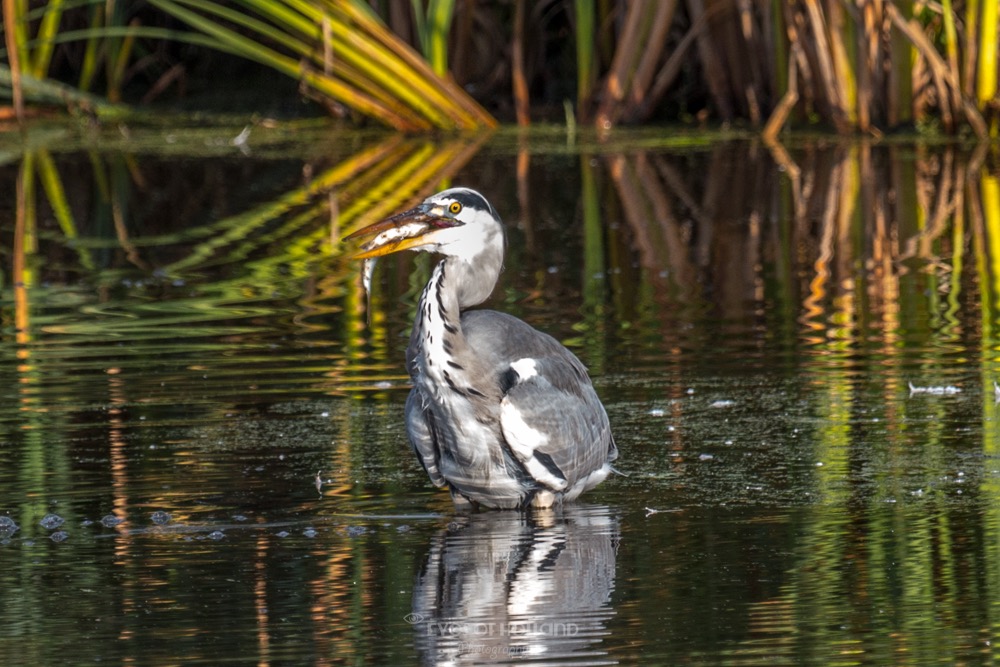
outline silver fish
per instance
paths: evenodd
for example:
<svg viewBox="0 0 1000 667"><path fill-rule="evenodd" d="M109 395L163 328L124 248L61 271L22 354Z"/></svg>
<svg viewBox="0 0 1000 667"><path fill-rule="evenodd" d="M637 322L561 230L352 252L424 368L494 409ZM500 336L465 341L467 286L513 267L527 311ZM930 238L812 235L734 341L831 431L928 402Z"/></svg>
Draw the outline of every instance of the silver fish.
<svg viewBox="0 0 1000 667"><path fill-rule="evenodd" d="M363 260L362 271L362 279L363 287L369 299L371 295L371 287L374 270L378 260L378 257Z"/></svg>
<svg viewBox="0 0 1000 667"><path fill-rule="evenodd" d="M366 297L366 315L369 326L371 323L371 287L374 270L378 260L377 257L363 260L362 271L362 282Z"/></svg>
<svg viewBox="0 0 1000 667"><path fill-rule="evenodd" d="M403 240L421 235L428 230L428 225L422 222L414 222L397 227L390 227L382 231L370 240L361 246L363 250L368 250L396 243Z"/></svg>

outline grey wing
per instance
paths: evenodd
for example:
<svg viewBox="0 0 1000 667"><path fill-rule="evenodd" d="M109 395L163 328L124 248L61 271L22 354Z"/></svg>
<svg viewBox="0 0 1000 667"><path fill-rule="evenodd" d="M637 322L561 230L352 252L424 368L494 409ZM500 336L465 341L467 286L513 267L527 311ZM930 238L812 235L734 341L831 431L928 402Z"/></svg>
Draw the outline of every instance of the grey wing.
<svg viewBox="0 0 1000 667"><path fill-rule="evenodd" d="M501 402L501 426L505 440L530 475L540 484L553 491L564 491L605 466L617 456L607 415L581 363L566 350L565 353L539 358L522 358L511 363L507 390Z"/></svg>
<svg viewBox="0 0 1000 667"><path fill-rule="evenodd" d="M445 486L446 482L441 473L439 467L440 454L435 438L431 415L423 406L423 401L418 389L414 387L408 396L405 407L405 413L407 432L412 446L421 464L427 473L432 483L439 488Z"/></svg>

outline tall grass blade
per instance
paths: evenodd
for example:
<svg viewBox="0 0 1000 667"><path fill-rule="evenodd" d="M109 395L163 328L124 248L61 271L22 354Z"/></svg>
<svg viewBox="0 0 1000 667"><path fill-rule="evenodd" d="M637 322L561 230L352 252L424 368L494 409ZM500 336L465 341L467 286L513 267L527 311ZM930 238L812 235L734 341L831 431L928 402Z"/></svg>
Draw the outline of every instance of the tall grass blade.
<svg viewBox="0 0 1000 667"><path fill-rule="evenodd" d="M63 12L64 0L50 0L46 6L44 16L42 20L35 40L37 44L31 68L32 74L37 78L44 78L48 72L54 47L54 40L58 32Z"/></svg>
<svg viewBox="0 0 1000 667"><path fill-rule="evenodd" d="M828 105L830 120L839 132L848 132L849 126L846 120L847 115L841 91L838 86L837 73L834 61L834 51L827 36L829 31L826 19L818 0L804 0L807 15L811 24L815 55L818 66L819 81L817 85Z"/></svg>
<svg viewBox="0 0 1000 667"><path fill-rule="evenodd" d="M787 60L788 66L788 72L785 78L787 82L786 90L772 112L762 132L762 137L769 146L777 141L777 137L786 122L789 115L799 100L796 58L796 54L792 53ZM797 44L793 44L792 51L798 48Z"/></svg>
<svg viewBox="0 0 1000 667"><path fill-rule="evenodd" d="M782 0L771 0L770 14L771 18L771 58L773 65L774 89L779 96L788 89L787 73L788 61L788 39L784 21L784 13L782 9Z"/></svg>
<svg viewBox="0 0 1000 667"><path fill-rule="evenodd" d="M24 116L24 100L23 96L21 63L27 61L27 55L24 45L26 41L17 0L2 0L3 15L5 28L4 33L9 65L8 74L8 83L12 92L12 99L16 118L19 122L23 122Z"/></svg>
<svg viewBox="0 0 1000 667"><path fill-rule="evenodd" d="M430 0L428 7L428 13L426 25L427 35L427 56L433 70L437 75L443 77L447 75L448 67L447 46L454 12L455 0Z"/></svg>
<svg viewBox="0 0 1000 667"><path fill-rule="evenodd" d="M594 51L596 46L595 35L595 9L594 0L574 0L575 37L576 43L577 89L577 117L581 120L585 120L589 115L585 112L589 105L595 79L594 62Z"/></svg>
<svg viewBox="0 0 1000 667"><path fill-rule="evenodd" d="M832 63L840 94L840 98L847 122L852 126L856 126L858 119L857 105L858 99L855 73L854 50L847 47L856 43L854 32L856 26L846 15L844 8L839 3L832 3L828 5L830 44Z"/></svg>
<svg viewBox="0 0 1000 667"><path fill-rule="evenodd" d="M980 0L965 0L965 34L967 47L964 51L963 74L961 82L963 94L967 97L975 99L976 95L976 77L977 69L976 64L978 52L975 46L979 32L980 8Z"/></svg>
<svg viewBox="0 0 1000 667"><path fill-rule="evenodd" d="M127 68L130 60L135 42L137 24L133 23L127 30L124 37L121 42L119 50L114 56L110 70L109 91L109 99L113 102L117 102L121 101L121 91L124 84L125 74Z"/></svg>
<svg viewBox="0 0 1000 667"><path fill-rule="evenodd" d="M631 121L636 115L646 104L657 69L669 32L677 5L676 0L662 0L657 3L651 18L651 25L644 41L645 45L638 57L628 96L628 106L623 112Z"/></svg>
<svg viewBox="0 0 1000 667"><path fill-rule="evenodd" d="M728 9L729 5L717 4L705 12L692 24L687 33L675 47L673 51L660 68L644 101L632 114L632 118L639 121L648 119L655 112L655 107L663 97L669 87L680 73L682 68L688 61L687 53L691 47L695 45L702 32L706 30L709 24L709 20L722 9Z"/></svg>
<svg viewBox="0 0 1000 667"><path fill-rule="evenodd" d="M429 50L429 46L427 32L426 18L422 0L411 0L411 6L415 29L421 50L426 56Z"/></svg>
<svg viewBox="0 0 1000 667"><path fill-rule="evenodd" d="M980 24L977 83L977 98L980 109L985 109L988 104L993 101L997 94L998 76L998 46L997 42L1000 37L1000 9L997 2L987 0L982 3L982 16ZM997 122L993 122L992 133L995 137L997 130Z"/></svg>
<svg viewBox="0 0 1000 667"><path fill-rule="evenodd" d="M956 111L960 108L959 100L962 93L960 86L961 76L959 61L959 45L952 0L942 0L942 6L943 20L945 33L944 38L947 63L953 79L956 84L951 91L952 95L949 102Z"/></svg>
<svg viewBox="0 0 1000 667"><path fill-rule="evenodd" d="M127 107L110 103L104 98L80 91L70 86L49 79L41 80L28 75L22 74L17 85L18 89L22 91L24 99L32 102L65 106L108 118L114 117L119 118L127 113ZM14 87L14 72L9 68L0 64L0 87Z"/></svg>
<svg viewBox="0 0 1000 667"><path fill-rule="evenodd" d="M859 24L855 30L855 61L857 65L857 122L859 131L868 133L876 121L875 102L879 93L882 77L876 65L880 60L882 49L881 31L876 28L876 23L881 20L876 7L871 3L865 3L860 9Z"/></svg>
<svg viewBox="0 0 1000 667"><path fill-rule="evenodd" d="M891 51L889 76L890 86L890 91L888 95L889 111L888 123L892 126L903 125L911 122L913 118L913 87L912 78L913 48L908 39L901 32L893 31L891 38ZM902 0L899 4L898 13L904 21L908 21L913 14L913 4L911 0ZM886 3L886 12L897 8L891 3Z"/></svg>
<svg viewBox="0 0 1000 667"><path fill-rule="evenodd" d="M119 59L122 49L122 43L127 37L116 32L103 41L102 45L104 53L103 63L107 82L107 96L110 101L116 103L121 101L121 91L116 73ZM123 3L112 0L107 0L105 12L105 27L123 27L125 15Z"/></svg>
<svg viewBox="0 0 1000 667"><path fill-rule="evenodd" d="M104 52L103 47L104 41L96 30L103 25L104 5L96 3L91 9L88 25L90 34L85 39L86 44L82 61L79 82L77 86L79 90L85 92L90 90L100 65L100 60Z"/></svg>
<svg viewBox="0 0 1000 667"><path fill-rule="evenodd" d="M515 113L517 124L523 127L530 124L530 103L525 65L526 0L515 0L514 25L514 33L511 45L512 59L511 71Z"/></svg>
<svg viewBox="0 0 1000 667"><path fill-rule="evenodd" d="M731 121L735 115L733 102L727 92L727 79L724 66L719 56L717 46L706 31L702 30L697 33L696 40L699 54L704 70L705 83L716 106L716 111L723 121ZM688 12L693 22L698 23L708 12L702 0L687 0Z"/></svg>
<svg viewBox="0 0 1000 667"><path fill-rule="evenodd" d="M650 0L637 0L629 4L623 28L616 47L610 71L605 79L600 106L595 117L595 122L599 130L607 131L616 123L622 112L622 106L630 88L637 64L646 45L645 35L650 21L656 10L656 4Z"/></svg>

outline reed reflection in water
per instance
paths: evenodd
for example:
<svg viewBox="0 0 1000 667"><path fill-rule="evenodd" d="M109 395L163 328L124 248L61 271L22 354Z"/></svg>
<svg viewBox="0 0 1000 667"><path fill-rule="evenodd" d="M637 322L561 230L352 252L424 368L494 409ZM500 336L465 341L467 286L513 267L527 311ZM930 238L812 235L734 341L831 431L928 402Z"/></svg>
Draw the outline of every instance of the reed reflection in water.
<svg viewBox="0 0 1000 667"><path fill-rule="evenodd" d="M992 659L998 622L1000 433L995 394L1000 293L1000 195L994 155L952 146L805 143L783 147L744 142L681 146L655 142L526 144L500 137L486 141L371 138L319 158L226 156L183 161L140 153L32 154L0 172L17 201L0 213L0 257L5 271L0 312L0 512L18 527L0 526L0 636L6 664L51 664L61 660L205 664L469 662L605 662L934 664ZM444 179L486 192L511 228L507 268L492 303L567 342L590 368L615 426L624 470L567 513L544 519L507 513L455 518L449 500L432 491L405 443L403 348L429 264L423 258L395 257L381 264L367 305L356 265L334 241L342 234L440 188ZM548 622L579 628L573 637L557 636ZM57 530L41 526L50 512L65 520Z"/></svg>

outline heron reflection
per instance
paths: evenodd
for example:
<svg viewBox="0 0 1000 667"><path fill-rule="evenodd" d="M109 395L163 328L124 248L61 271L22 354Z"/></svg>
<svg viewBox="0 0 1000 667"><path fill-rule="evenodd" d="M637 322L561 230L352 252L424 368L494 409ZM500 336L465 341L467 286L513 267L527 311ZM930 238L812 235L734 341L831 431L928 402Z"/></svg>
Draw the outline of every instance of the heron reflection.
<svg viewBox="0 0 1000 667"><path fill-rule="evenodd" d="M615 614L610 602L615 583L616 555L620 534L619 520L606 506L568 505L557 511L481 513L458 517L449 527L434 537L414 587L412 612L407 619L415 629L417 647L426 665L490 664L525 659L585 661L589 664L613 664L601 646L608 620Z"/></svg>

